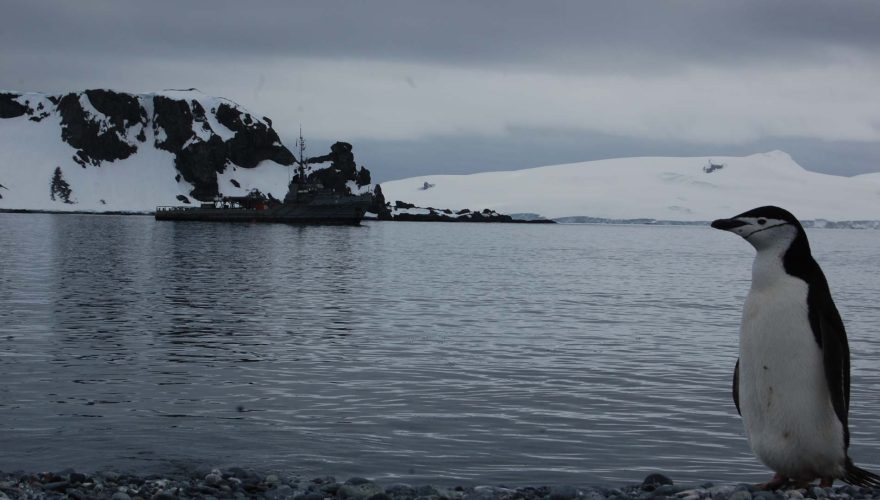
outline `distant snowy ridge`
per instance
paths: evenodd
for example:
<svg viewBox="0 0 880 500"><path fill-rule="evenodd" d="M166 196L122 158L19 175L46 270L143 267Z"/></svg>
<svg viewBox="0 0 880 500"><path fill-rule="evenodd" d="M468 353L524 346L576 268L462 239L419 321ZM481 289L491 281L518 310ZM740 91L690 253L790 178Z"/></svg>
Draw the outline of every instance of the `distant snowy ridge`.
<svg viewBox="0 0 880 500"><path fill-rule="evenodd" d="M777 205L788 209L803 221L817 221L811 225L830 227L841 224L856 227L876 227L873 221L880 221L880 173L846 177L811 172L804 169L783 151L772 152L741 157L646 157L611 159L510 171L460 175L437 175L417 177L382 183L385 200L393 203L398 199L424 207L489 209L506 214L524 213L566 222L632 222L641 223L707 221L736 214L761 205Z"/></svg>
<svg viewBox="0 0 880 500"><path fill-rule="evenodd" d="M0 91L0 209L26 210L150 212L157 206L209 200L218 195L245 195L254 188L282 199L286 191L294 156L280 141L269 119L257 117L230 100L208 96L194 89L135 94L96 89L59 95Z"/></svg>

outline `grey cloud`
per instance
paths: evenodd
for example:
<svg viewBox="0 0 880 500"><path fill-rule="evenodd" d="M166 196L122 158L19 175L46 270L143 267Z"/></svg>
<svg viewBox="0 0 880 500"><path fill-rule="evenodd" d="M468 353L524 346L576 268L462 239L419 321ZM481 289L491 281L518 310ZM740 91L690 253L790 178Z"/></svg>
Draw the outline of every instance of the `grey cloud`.
<svg viewBox="0 0 880 500"><path fill-rule="evenodd" d="M494 136L473 128L445 137L430 129L407 141L379 137L336 137L354 142L359 159L385 180L419 174L517 168L618 156L651 155L745 154L772 149L788 150L806 168L848 174L880 170L880 145L876 142L825 142L829 128L791 129L790 123L814 121L817 100L787 94L789 70L805 67L811 71L790 71L792 79L807 74L817 79L797 87L813 98L818 90L842 94L839 105L832 100L823 104L835 114L829 127L842 130L869 120L874 108L866 103L862 115L851 110L878 83L870 69L880 66L880 3L870 0L701 1L697 0L587 2L579 0L372 0L258 1L207 0L101 1L34 0L24 2L2 1L0 88L56 92L92 87L108 87L137 92L194 86L229 97L273 117L281 133L293 133L297 122L312 117L305 130L316 130L316 113L325 114L324 129L354 135L365 128L382 128L380 114L421 113L430 121L446 120L438 131L456 130L459 124L486 121L474 113L500 113L515 126L536 126L534 117L515 108L525 102L537 107L543 102L519 97L563 90L562 102L541 117L544 125L571 126L556 118L567 111L585 124L598 126L601 103L622 125L578 132L521 130ZM689 113L646 112L650 105L670 98L695 103L703 115L716 101L693 99L692 89L702 91L716 81L733 83L736 89L761 89L762 95L739 94L735 113L719 105L719 128L764 131L765 136L721 143L695 143L680 136L658 141L656 131L695 121ZM591 91L550 86L541 78L531 87L516 81L496 82L499 88L475 88L475 69L491 68L493 75L550 75L548 83L570 75L620 74L636 83L625 90L604 88L610 97L577 108L564 99L580 100ZM358 77L342 71L343 83L321 72L318 84L296 76L303 68L278 69L277 65L302 63L303 59L322 62L309 66L325 72L330 60L358 61ZM381 95L364 83L363 72L387 70L371 61L398 63L400 84ZM475 105L456 108L454 117L430 106L443 90ZM853 71L835 79L816 77L828 67L847 68L847 58L854 58ZM339 92L354 96L371 112L354 119L348 111L352 105ZM665 93L649 86L658 72L674 83ZM694 79L691 70L709 68L724 79ZM483 96L500 93L508 97L486 108ZM407 67L443 66L442 71L406 72ZM647 116L645 130L622 135ZM442 89L435 82L440 72L447 78Z"/></svg>
<svg viewBox="0 0 880 500"><path fill-rule="evenodd" d="M271 1L243 3L236 1L200 1L178 2L163 0L151 2L78 2L56 1L17 2L4 8L5 23L0 42L12 50L93 51L106 54L194 57L205 53L283 55L384 59L463 64L545 65L569 70L602 67L679 65L694 60L718 62L813 54L824 46L856 47L868 51L880 49L880 6L873 2L804 1L800 2L645 1L619 0L612 2L552 1L467 1L387 0L363 2L336 0L305 2Z"/></svg>

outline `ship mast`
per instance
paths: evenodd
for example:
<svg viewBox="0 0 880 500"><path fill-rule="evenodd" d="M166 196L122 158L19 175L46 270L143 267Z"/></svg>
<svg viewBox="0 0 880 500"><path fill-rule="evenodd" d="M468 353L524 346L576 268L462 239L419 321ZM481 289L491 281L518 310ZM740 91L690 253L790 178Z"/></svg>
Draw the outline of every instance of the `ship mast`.
<svg viewBox="0 0 880 500"><path fill-rule="evenodd" d="M296 144L299 154L299 159L297 167L299 178L299 183L300 187L305 186L306 182L306 169L308 163L306 159L305 154L306 149L304 139L302 135L302 129L300 124L300 132L299 137Z"/></svg>

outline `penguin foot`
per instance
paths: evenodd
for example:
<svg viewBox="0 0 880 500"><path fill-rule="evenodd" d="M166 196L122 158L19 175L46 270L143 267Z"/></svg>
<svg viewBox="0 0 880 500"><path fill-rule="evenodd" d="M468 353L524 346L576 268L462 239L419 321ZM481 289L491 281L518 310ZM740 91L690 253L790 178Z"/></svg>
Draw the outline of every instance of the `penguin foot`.
<svg viewBox="0 0 880 500"><path fill-rule="evenodd" d="M824 478L824 477L820 479L819 487L825 488L832 487L834 480L833 478Z"/></svg>
<svg viewBox="0 0 880 500"><path fill-rule="evenodd" d="M789 489L798 490L806 490L810 489L812 481L810 480L803 480L794 482Z"/></svg>
<svg viewBox="0 0 880 500"><path fill-rule="evenodd" d="M788 484L789 480L785 477L777 473L776 473L770 481L756 485L755 488L759 490L766 491L773 491L779 489Z"/></svg>

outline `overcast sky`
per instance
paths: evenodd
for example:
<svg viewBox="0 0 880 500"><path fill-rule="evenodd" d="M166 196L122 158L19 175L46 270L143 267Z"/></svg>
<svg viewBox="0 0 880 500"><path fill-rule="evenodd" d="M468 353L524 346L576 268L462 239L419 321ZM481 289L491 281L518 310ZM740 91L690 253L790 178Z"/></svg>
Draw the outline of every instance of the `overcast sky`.
<svg viewBox="0 0 880 500"><path fill-rule="evenodd" d="M428 174L503 170L621 156L733 156L782 148L809 170L849 175L880 170L880 2L835 0L675 1L474 1L437 0L311 1L18 1L0 0L0 89L56 93L98 87L137 92L196 87L205 93L229 98L268 118L291 149L301 123L312 155L324 154L336 139L353 143L357 162L368 166L377 181Z"/></svg>

